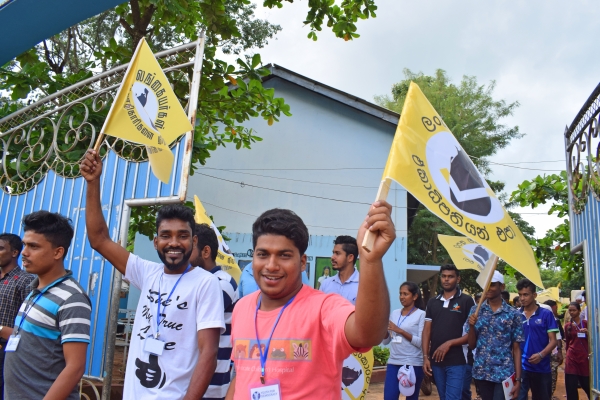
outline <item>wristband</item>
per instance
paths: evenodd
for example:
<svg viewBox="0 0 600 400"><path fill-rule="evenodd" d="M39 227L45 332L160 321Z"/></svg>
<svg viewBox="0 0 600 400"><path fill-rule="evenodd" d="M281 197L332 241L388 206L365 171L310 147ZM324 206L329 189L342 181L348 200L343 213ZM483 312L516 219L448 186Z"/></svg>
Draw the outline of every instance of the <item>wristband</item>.
<svg viewBox="0 0 600 400"><path fill-rule="evenodd" d="M544 357L544 356L540 351L538 354L541 358L542 360Z"/></svg>

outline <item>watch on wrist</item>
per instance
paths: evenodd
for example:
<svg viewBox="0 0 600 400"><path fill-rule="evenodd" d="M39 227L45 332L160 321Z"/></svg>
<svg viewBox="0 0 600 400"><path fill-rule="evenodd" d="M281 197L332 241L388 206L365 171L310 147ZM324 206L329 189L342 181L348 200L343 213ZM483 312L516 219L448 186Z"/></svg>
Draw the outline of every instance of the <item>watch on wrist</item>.
<svg viewBox="0 0 600 400"><path fill-rule="evenodd" d="M519 377L520 378L515 378L515 382L523 383L521 382L523 382L523 378Z"/></svg>

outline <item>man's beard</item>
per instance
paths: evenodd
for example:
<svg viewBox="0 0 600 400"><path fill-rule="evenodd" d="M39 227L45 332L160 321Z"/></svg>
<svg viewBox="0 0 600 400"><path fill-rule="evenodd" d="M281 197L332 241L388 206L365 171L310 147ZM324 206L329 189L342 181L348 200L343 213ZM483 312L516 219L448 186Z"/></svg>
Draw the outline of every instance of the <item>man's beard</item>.
<svg viewBox="0 0 600 400"><path fill-rule="evenodd" d="M192 252L193 248L192 250L191 248L189 252L183 254L183 256L182 260L178 263L172 264L173 263L168 263L165 254L169 249L164 249L163 252L157 251L158 255L160 259L168 270L172 271L176 271L189 264L189 260L191 256Z"/></svg>

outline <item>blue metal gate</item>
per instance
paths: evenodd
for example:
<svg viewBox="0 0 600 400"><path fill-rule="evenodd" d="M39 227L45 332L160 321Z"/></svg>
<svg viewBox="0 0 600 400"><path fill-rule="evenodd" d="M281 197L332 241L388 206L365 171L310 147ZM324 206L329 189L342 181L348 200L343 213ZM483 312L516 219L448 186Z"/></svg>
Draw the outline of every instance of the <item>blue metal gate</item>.
<svg viewBox="0 0 600 400"><path fill-rule="evenodd" d="M106 114L121 82L127 65L123 65L72 86L0 120L0 143L2 154L0 169L0 231L23 235L21 221L24 215L41 209L60 213L72 219L75 235L65 261L66 267L71 270L89 296L92 302L91 344L88 349L86 376L104 379L105 389L110 385L121 284L121 276L106 260L91 248L87 239L85 223L85 180L80 176L78 166L83 152L79 149L93 147ZM151 172L144 147L113 138L105 138L101 151L106 153L101 186L101 203L112 240L126 244L131 206L185 202L190 167L193 132L188 132L173 148L175 161L170 183L164 184L157 180ZM169 79L186 78L190 86L189 104L185 105L191 120L195 121L204 39L203 34L198 41L159 53L155 55ZM170 74L182 74L174 78Z"/></svg>
<svg viewBox="0 0 600 400"><path fill-rule="evenodd" d="M599 233L600 215L600 140L599 136L600 122L600 83L584 105L570 126L565 129L565 143L569 189L571 240L572 252L582 251L585 260L586 296L590 350L590 380L593 399L598 399L600 395L600 352L594 350L600 343L600 317L599 313L600 293L600 288L598 284L600 276L600 238Z"/></svg>

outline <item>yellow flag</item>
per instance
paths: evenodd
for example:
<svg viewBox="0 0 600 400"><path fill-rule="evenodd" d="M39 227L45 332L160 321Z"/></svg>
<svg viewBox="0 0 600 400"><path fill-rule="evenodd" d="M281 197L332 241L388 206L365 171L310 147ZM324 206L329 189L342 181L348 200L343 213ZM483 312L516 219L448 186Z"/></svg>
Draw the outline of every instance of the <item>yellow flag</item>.
<svg viewBox="0 0 600 400"><path fill-rule="evenodd" d="M195 213L195 222L201 224L206 224L210 226L218 237L219 247L216 262L223 270L231 275L235 279L236 283L239 283L241 271L227 244L225 242L213 221L210 219L198 197L194 195Z"/></svg>
<svg viewBox="0 0 600 400"><path fill-rule="evenodd" d="M171 174L174 157L169 147L180 135L193 129L171 86L169 82L145 40L144 38L139 43L126 72L125 76L103 126L102 133L136 143L146 145L152 170L155 176L163 182L168 184Z"/></svg>
<svg viewBox="0 0 600 400"><path fill-rule="evenodd" d="M432 212L446 222L455 230L481 244L501 258L538 286L543 287L538 267L530 245L512 220L483 177L416 84L411 82L383 175L383 179L390 178L399 183Z"/></svg>
<svg viewBox="0 0 600 400"><path fill-rule="evenodd" d="M552 287L539 292L537 292L537 301L541 303L542 303L547 300L551 299L556 301L560 303L561 302L559 288L557 287Z"/></svg>
<svg viewBox="0 0 600 400"><path fill-rule="evenodd" d="M374 355L372 349L365 353L356 352L350 355L343 363L341 388L341 396L342 400L355 400L364 399L367 394L373 370L374 362Z"/></svg>
<svg viewBox="0 0 600 400"><path fill-rule="evenodd" d="M447 251L456 267L461 270L468 269L473 269L481 272L484 268L487 262L491 257L493 253L473 240L463 236L450 236L438 234L438 239Z"/></svg>

